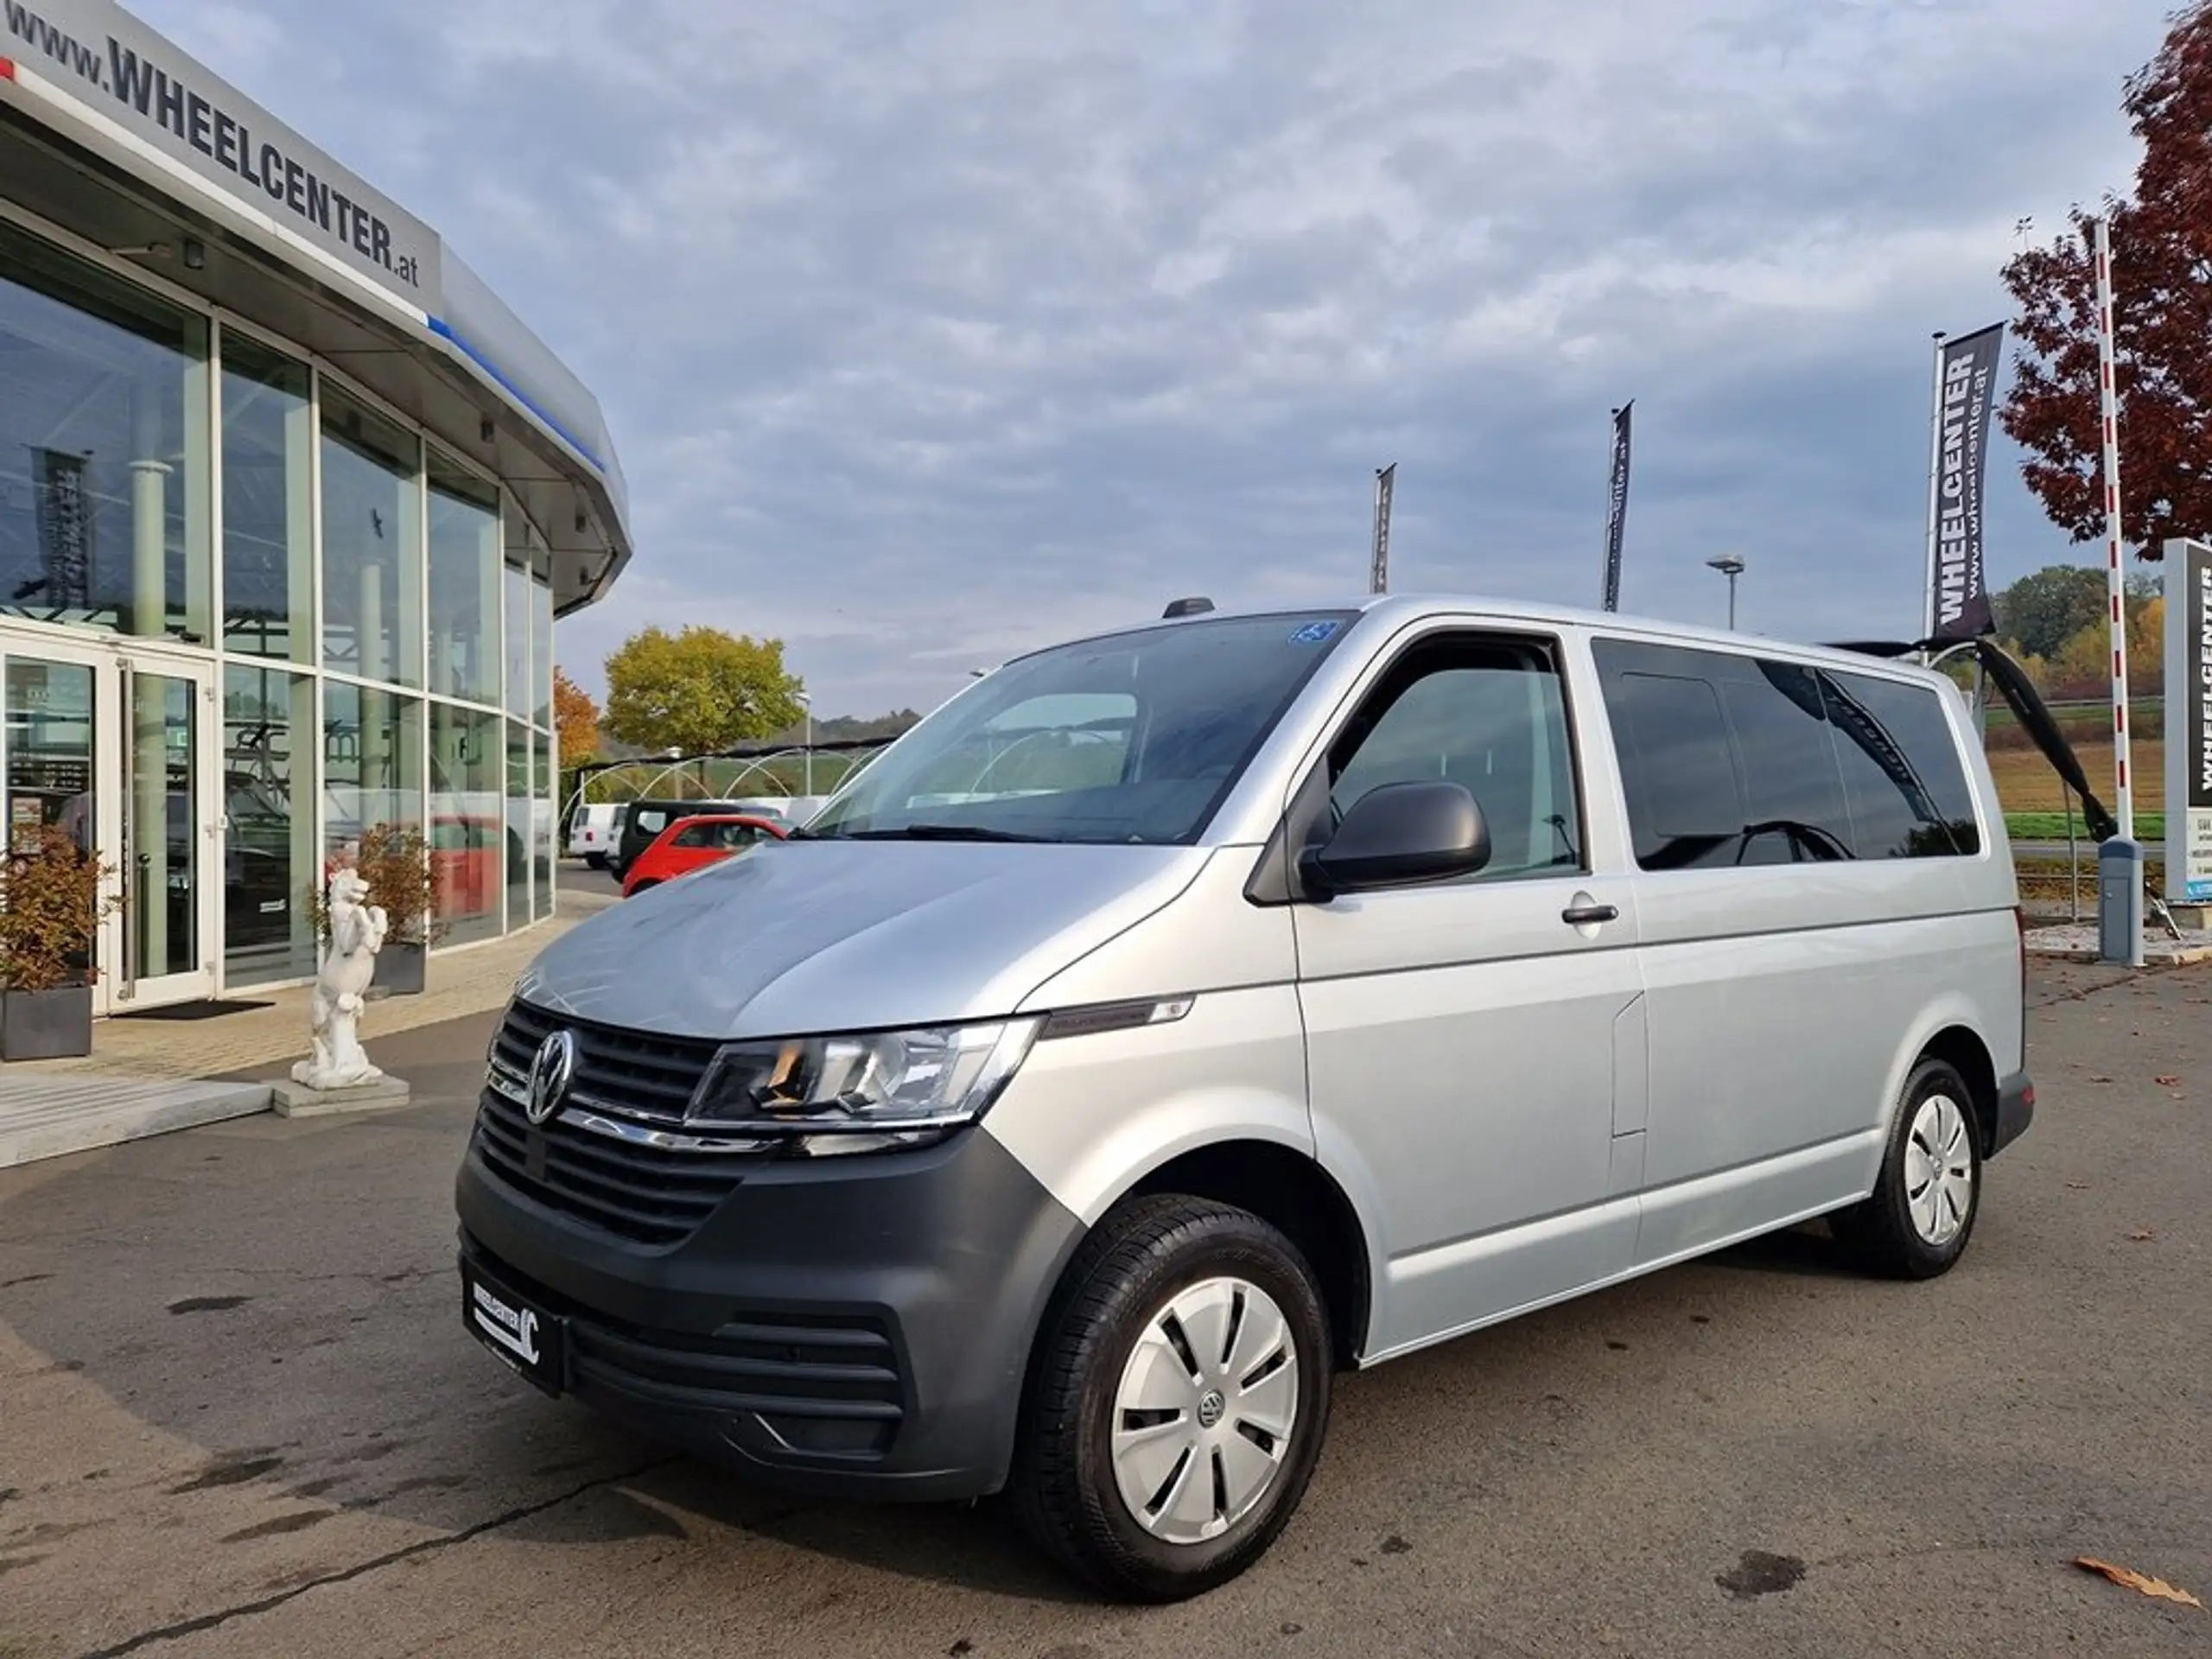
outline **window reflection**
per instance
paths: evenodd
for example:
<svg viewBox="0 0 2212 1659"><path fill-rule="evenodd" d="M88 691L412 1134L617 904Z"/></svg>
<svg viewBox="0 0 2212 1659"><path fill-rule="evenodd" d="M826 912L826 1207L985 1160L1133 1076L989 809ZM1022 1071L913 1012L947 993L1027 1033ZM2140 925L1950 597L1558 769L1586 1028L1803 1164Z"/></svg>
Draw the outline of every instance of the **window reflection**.
<svg viewBox="0 0 2212 1659"><path fill-rule="evenodd" d="M303 897L318 880L314 811L313 681L271 669L232 664L223 680L224 758L226 970L230 982L245 984L306 976L315 970L315 945Z"/></svg>
<svg viewBox="0 0 2212 1659"><path fill-rule="evenodd" d="M434 702L430 711L430 844L437 914L448 927L448 939L455 943L495 936L499 930L504 831L501 785L503 722L497 715Z"/></svg>
<svg viewBox="0 0 2212 1659"><path fill-rule="evenodd" d="M543 580L533 579L531 585L531 657L530 669L530 683L534 722L547 728L552 726L551 693L553 658L552 640L553 626L552 595L550 587Z"/></svg>
<svg viewBox="0 0 2212 1659"><path fill-rule="evenodd" d="M509 713L527 719L532 712L534 701L531 691L531 580L527 571L511 564L505 568L504 582L505 709Z"/></svg>
<svg viewBox="0 0 2212 1659"><path fill-rule="evenodd" d="M434 692L496 705L500 696L499 622L502 606L500 528L498 491L434 451L429 454L429 561L430 639L429 685Z"/></svg>
<svg viewBox="0 0 2212 1659"><path fill-rule="evenodd" d="M382 823L422 828L422 704L418 699L331 680L324 686L325 836L327 859L341 860L357 853L363 831Z"/></svg>
<svg viewBox="0 0 2212 1659"><path fill-rule="evenodd" d="M306 663L313 660L313 534L311 485L312 413L308 369L232 331L223 338L222 392L223 547L225 645L227 651Z"/></svg>
<svg viewBox="0 0 2212 1659"><path fill-rule="evenodd" d="M207 387L207 324L0 223L0 613L133 635L208 639L212 486Z"/></svg>
<svg viewBox="0 0 2212 1659"><path fill-rule="evenodd" d="M411 434L332 390L322 399L323 664L368 679L416 686L422 683L423 629L418 467L419 447Z"/></svg>
<svg viewBox="0 0 2212 1659"><path fill-rule="evenodd" d="M95 720L93 671L89 667L10 655L5 669L4 712L5 793L10 845L35 844L38 830L54 824L70 835L80 849L91 850L97 833L93 769Z"/></svg>
<svg viewBox="0 0 2212 1659"><path fill-rule="evenodd" d="M508 926L521 926L531 916L531 745L529 728L510 721L506 724L506 801L505 848L506 865Z"/></svg>
<svg viewBox="0 0 2212 1659"><path fill-rule="evenodd" d="M552 914L555 817L550 739L541 732L534 737L535 769L531 808L533 888L532 917L538 919Z"/></svg>

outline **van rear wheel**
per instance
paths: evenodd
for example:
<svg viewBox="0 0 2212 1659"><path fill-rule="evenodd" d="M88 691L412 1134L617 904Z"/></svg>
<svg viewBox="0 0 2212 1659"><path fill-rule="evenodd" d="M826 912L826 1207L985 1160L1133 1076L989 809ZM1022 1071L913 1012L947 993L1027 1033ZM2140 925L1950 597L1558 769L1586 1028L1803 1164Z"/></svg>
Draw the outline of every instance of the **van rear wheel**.
<svg viewBox="0 0 2212 1659"><path fill-rule="evenodd" d="M1983 1160L1970 1090L1960 1072L1943 1060L1926 1059L1913 1070L1904 1091L1875 1192L1861 1203L1829 1218L1835 1236L1870 1270L1891 1277L1927 1280L1948 1271L1964 1253L1978 1215Z"/></svg>
<svg viewBox="0 0 2212 1659"><path fill-rule="evenodd" d="M1173 1195L1138 1199L1109 1213L1079 1250L1041 1332L1020 1431L1008 1497L1026 1531L1047 1554L1108 1593L1124 1599L1163 1602L1193 1596L1236 1577L1266 1551L1297 1508L1317 1460L1329 1408L1331 1345L1326 1314L1310 1267L1287 1237L1256 1215L1213 1201Z"/></svg>

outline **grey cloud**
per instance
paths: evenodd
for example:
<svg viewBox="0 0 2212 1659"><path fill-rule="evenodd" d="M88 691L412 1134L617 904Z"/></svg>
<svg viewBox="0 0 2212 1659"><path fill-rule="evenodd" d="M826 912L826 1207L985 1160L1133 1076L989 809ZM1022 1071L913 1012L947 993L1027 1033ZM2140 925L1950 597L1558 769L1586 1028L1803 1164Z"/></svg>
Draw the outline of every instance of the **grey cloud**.
<svg viewBox="0 0 2212 1659"><path fill-rule="evenodd" d="M2080 0L1650 0L1637 6L1405 0L1362 8L1273 3L715 5L563 0L387 0L339 10L144 0L145 14L435 222L607 402L631 477L640 556L609 602L563 626L563 656L584 671L633 626L696 618L785 637L825 711L935 701L975 664L1072 631L1151 613L1174 594L1305 603L1354 591L1363 579L1371 467L1402 462L1395 554L1407 584L1585 601L1596 590L1606 407L1633 392L1641 415L1625 590L1637 608L1710 619L1720 597L1701 560L1726 547L1755 561L1745 601L1751 625L1825 636L1910 626L1922 561L1928 330L1993 320L2011 225L2124 180L2132 164L2117 82L2157 44L2155 8L2089 9ZM2067 554L2012 480L1997 480L1998 575Z"/></svg>

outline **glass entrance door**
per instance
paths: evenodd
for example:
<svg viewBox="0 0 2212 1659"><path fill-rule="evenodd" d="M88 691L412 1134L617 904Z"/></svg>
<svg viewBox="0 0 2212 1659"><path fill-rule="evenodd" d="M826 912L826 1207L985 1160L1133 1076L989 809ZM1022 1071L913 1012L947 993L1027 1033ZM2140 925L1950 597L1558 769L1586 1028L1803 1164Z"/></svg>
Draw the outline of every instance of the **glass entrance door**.
<svg viewBox="0 0 2212 1659"><path fill-rule="evenodd" d="M223 887L219 874L208 870L215 840L206 729L213 703L208 669L127 658L118 667L121 725L117 784L121 810L122 957L111 1006L120 1011L213 995L214 988L211 898Z"/></svg>
<svg viewBox="0 0 2212 1659"><path fill-rule="evenodd" d="M113 850L118 820L113 781L116 671L111 655L56 644L22 648L0 638L0 815L10 851L35 849L44 830L57 830L82 854L99 856L113 872L118 867ZM99 930L86 969L94 969L94 1007L104 1013L108 1006L121 938L112 919Z"/></svg>
<svg viewBox="0 0 2212 1659"><path fill-rule="evenodd" d="M45 828L57 829L111 871L109 891L120 902L99 931L93 960L95 1011L110 1014L213 996L221 878L213 863L217 851L212 667L136 650L123 652L25 638L0 628L0 822L10 847L22 847Z"/></svg>

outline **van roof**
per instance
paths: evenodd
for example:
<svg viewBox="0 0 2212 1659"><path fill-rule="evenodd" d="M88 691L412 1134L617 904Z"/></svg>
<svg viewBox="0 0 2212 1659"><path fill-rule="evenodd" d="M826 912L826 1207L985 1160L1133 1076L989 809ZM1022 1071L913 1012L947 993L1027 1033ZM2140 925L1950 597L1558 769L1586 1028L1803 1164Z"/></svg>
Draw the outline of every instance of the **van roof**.
<svg viewBox="0 0 2212 1659"><path fill-rule="evenodd" d="M1267 616L1310 616L1319 613L1349 613L1389 623L1407 623L1440 615L1474 615L1502 622L1599 629L1612 633L1738 652L1758 651L1785 654L1791 658L1859 671L1874 670L1942 682L1944 677L1906 659L1885 658L1839 648L1634 615L1487 595L1397 594L1351 597L1342 601L1224 608L1178 619L1155 618L1043 646L1024 656L1089 639L1103 639L1161 628L1199 628L1223 621Z"/></svg>

